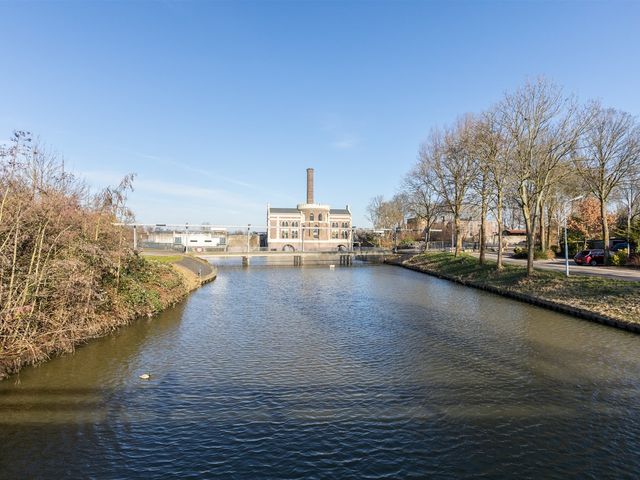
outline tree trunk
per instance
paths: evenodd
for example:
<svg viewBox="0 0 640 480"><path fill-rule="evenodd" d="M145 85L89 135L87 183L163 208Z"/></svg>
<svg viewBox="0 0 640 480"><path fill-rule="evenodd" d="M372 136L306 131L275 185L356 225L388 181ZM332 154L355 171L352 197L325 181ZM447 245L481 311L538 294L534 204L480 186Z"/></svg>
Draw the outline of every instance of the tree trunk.
<svg viewBox="0 0 640 480"><path fill-rule="evenodd" d="M533 269L534 255L536 219L536 213L531 214L527 208L523 208L523 214L525 222L527 242L527 276L531 276L533 273Z"/></svg>
<svg viewBox="0 0 640 480"><path fill-rule="evenodd" d="M547 250L548 246L546 240L546 234L544 214L544 207L542 204L539 211L539 220L540 224L539 229L539 233L541 248L543 252Z"/></svg>
<svg viewBox="0 0 640 480"><path fill-rule="evenodd" d="M546 233L546 243L548 249L551 244L551 232L552 218L553 208L547 208L547 216L546 220L547 224ZM558 238L558 242L559 244L559 240Z"/></svg>
<svg viewBox="0 0 640 480"><path fill-rule="evenodd" d="M497 213L498 239L498 248L497 267L498 271L503 269L503 249L502 245L503 235L503 223L502 200L502 193L498 191L497 204Z"/></svg>
<svg viewBox="0 0 640 480"><path fill-rule="evenodd" d="M460 220L459 215L455 215L454 221L455 227L455 249L454 256L458 257L461 252L462 248L462 237L460 234L461 229L460 228Z"/></svg>
<svg viewBox="0 0 640 480"><path fill-rule="evenodd" d="M486 180L486 173L483 181L481 204L481 220L479 238L479 264L485 264L486 248L486 231L487 203L487 197L486 186L487 178Z"/></svg>

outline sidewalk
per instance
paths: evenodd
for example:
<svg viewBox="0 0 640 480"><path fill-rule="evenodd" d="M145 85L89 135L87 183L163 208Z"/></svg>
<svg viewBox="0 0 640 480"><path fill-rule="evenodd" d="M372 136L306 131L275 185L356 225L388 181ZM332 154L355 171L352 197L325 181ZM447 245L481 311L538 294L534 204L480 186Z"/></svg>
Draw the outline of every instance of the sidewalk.
<svg viewBox="0 0 640 480"><path fill-rule="evenodd" d="M640 269L634 269L626 267L598 266L582 266L578 265L570 258L569 263L570 275L578 275L597 276L620 280L635 281L640 281ZM534 261L534 268L543 270L547 270L561 272L565 272L565 263L564 259L553 259L549 260L538 260ZM516 259L506 256L503 258L504 264L512 264L526 266L527 259ZM494 252L487 252L486 258L493 262L497 261L497 254ZM480 257L478 252L467 252L476 257Z"/></svg>

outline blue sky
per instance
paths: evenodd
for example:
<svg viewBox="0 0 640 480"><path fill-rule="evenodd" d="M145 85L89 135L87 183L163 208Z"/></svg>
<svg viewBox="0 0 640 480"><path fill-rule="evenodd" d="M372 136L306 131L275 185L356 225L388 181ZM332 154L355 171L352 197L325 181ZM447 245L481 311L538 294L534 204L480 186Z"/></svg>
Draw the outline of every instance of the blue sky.
<svg viewBox="0 0 640 480"><path fill-rule="evenodd" d="M140 222L161 223L265 224L266 204L290 207L305 200L305 168L316 168L316 201L338 207L350 204L356 226L367 225L365 206L378 193L390 198L416 159L417 148L432 127L450 122L465 112L482 110L527 79L544 74L583 99L595 98L636 115L640 114L640 2L347 1L175 2L16 2L0 0L0 141L16 129L27 129L38 135L93 185L112 184L129 171L138 174L130 203Z"/></svg>

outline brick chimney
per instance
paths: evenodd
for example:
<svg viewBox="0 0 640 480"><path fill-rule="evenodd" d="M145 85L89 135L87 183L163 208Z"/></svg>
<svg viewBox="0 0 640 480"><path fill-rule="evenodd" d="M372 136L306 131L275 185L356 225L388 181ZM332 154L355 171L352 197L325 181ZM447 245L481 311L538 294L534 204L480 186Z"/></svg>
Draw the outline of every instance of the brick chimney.
<svg viewBox="0 0 640 480"><path fill-rule="evenodd" d="M307 204L313 204L314 202L314 169L312 168L307 168Z"/></svg>

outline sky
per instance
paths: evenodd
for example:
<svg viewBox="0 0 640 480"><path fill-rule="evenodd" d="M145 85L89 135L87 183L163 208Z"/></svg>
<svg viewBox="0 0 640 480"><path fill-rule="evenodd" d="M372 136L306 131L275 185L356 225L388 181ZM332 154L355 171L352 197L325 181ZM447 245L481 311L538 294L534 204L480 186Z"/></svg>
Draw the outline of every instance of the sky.
<svg viewBox="0 0 640 480"><path fill-rule="evenodd" d="M483 111L529 79L546 76L583 100L599 99L606 105L640 115L640 2L552 1L248 1L226 2L184 1L60 1L38 2L0 0L0 141L7 140L15 129L29 130L65 160L65 164L96 188L117 183L127 173L137 174L129 203L140 223L210 223L216 225L265 225L267 205L290 208L306 200L306 167L315 168L315 201L339 208L350 205L355 226L367 226L366 206L375 195L393 196L416 161L418 148L432 128L450 123L463 113Z"/></svg>

